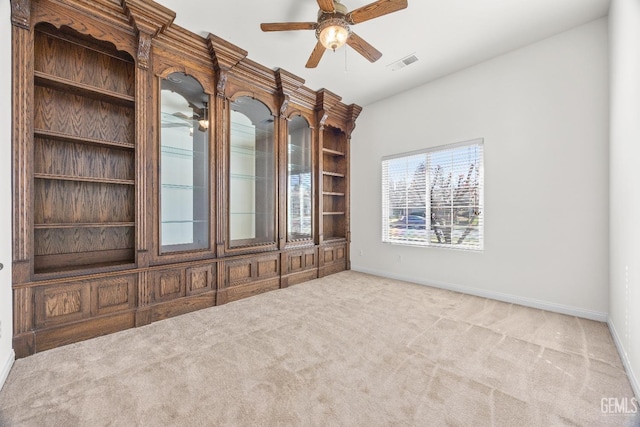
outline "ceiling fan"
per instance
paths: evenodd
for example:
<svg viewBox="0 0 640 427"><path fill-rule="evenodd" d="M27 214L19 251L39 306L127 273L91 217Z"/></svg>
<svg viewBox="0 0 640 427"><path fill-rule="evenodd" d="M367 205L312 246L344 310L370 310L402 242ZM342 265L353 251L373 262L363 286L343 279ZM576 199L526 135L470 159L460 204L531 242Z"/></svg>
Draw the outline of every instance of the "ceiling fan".
<svg viewBox="0 0 640 427"><path fill-rule="evenodd" d="M317 0L319 7L317 22L301 22L261 23L261 29L266 32L273 31L315 30L318 41L306 64L306 68L316 68L326 49L336 50L346 43L372 63L376 61L383 55L378 50L361 38L351 30L350 26L406 8L408 4L408 0L379 0L349 12L346 7L337 0Z"/></svg>

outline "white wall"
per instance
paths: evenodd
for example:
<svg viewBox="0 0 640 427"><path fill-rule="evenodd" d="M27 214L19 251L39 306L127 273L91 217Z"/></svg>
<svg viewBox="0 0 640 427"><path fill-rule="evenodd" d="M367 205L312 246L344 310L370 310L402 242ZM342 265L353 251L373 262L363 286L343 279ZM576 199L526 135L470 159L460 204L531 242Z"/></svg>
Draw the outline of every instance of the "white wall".
<svg viewBox="0 0 640 427"><path fill-rule="evenodd" d="M607 19L603 18L464 70L410 91L365 107L352 137L352 201L352 269L425 283L606 321L608 306L608 55ZM432 248L420 248L381 244L381 157L386 155L484 137L485 150L485 251L481 253Z"/></svg>
<svg viewBox="0 0 640 427"><path fill-rule="evenodd" d="M640 396L638 380L640 372L640 249L638 245L640 238L640 3L636 0L613 0L609 15L610 35L610 86L611 90L610 107L610 288L609 323L628 371L637 396Z"/></svg>
<svg viewBox="0 0 640 427"><path fill-rule="evenodd" d="M11 111L11 42L10 1L0 1L0 77L0 111L5 113L0 115L0 261L5 267L0 273L0 389L3 384L14 357L12 347L12 303L11 280L11 199L11 115L6 113Z"/></svg>

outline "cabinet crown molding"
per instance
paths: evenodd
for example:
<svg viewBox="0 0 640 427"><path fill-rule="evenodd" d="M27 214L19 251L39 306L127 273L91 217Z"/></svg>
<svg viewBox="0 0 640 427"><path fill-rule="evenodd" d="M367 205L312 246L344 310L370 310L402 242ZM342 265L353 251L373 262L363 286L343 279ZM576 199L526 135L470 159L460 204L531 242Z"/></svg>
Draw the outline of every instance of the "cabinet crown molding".
<svg viewBox="0 0 640 427"><path fill-rule="evenodd" d="M137 30L153 38L158 34L162 32L173 23L176 16L175 12L151 0L122 0L122 6L125 12Z"/></svg>
<svg viewBox="0 0 640 427"><path fill-rule="evenodd" d="M215 68L220 71L229 71L237 65L248 56L248 52L217 36L210 33L207 38L209 47Z"/></svg>

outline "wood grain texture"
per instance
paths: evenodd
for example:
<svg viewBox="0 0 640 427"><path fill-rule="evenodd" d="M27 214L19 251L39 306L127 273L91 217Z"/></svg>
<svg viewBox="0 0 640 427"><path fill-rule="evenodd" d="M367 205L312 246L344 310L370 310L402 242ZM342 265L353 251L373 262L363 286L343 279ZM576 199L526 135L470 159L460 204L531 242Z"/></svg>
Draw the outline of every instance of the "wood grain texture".
<svg viewBox="0 0 640 427"><path fill-rule="evenodd" d="M91 307L91 312L93 316L101 315L135 308L136 302L136 287L137 279L136 275L129 275L95 280L91 282L91 292L92 296Z"/></svg>
<svg viewBox="0 0 640 427"><path fill-rule="evenodd" d="M34 138L34 174L44 174L94 178L102 178L120 180L135 180L134 153L129 150L122 150L98 147L80 143L62 143L53 139Z"/></svg>
<svg viewBox="0 0 640 427"><path fill-rule="evenodd" d="M32 8L31 22L39 23L44 22L64 32L101 43L110 43L120 52L126 52L131 59L135 54L136 48L135 34L122 10L118 2L112 2L111 7L104 7L105 0L86 1L82 0L61 1L55 0L38 0L37 6Z"/></svg>
<svg viewBox="0 0 640 427"><path fill-rule="evenodd" d="M275 276L279 274L279 260L276 258L271 260L259 261L258 264L258 278L263 279L261 278L271 277Z"/></svg>
<svg viewBox="0 0 640 427"><path fill-rule="evenodd" d="M63 324L48 328L35 331L35 339L37 351L42 351L96 337L135 327L135 316L133 312L126 312L86 320L72 324Z"/></svg>
<svg viewBox="0 0 640 427"><path fill-rule="evenodd" d="M114 48L110 50L102 49L102 46L92 45L85 41L82 46L70 37L63 38L62 34L38 26L35 33L34 54L34 69L44 73L103 89L131 96L134 95L135 68L131 57L127 62L126 57L120 56Z"/></svg>
<svg viewBox="0 0 640 427"><path fill-rule="evenodd" d="M352 32L349 36L346 43L369 61L373 63L380 59L383 54L370 44L355 33Z"/></svg>
<svg viewBox="0 0 640 427"><path fill-rule="evenodd" d="M25 29L29 29L30 25L31 7L31 0L11 0L11 18L13 25L21 27Z"/></svg>
<svg viewBox="0 0 640 427"><path fill-rule="evenodd" d="M74 136L133 144L135 125L134 110L130 107L126 107L44 87L36 86L34 90L34 115L33 126L38 129L43 129Z"/></svg>
<svg viewBox="0 0 640 427"><path fill-rule="evenodd" d="M35 274L42 274L63 273L71 271L76 271L75 275L82 274L77 270L88 269L102 269L128 264L133 265L134 257L134 249L113 249L111 250L96 250L77 253L67 253L44 255L34 257L34 270Z"/></svg>
<svg viewBox="0 0 640 427"><path fill-rule="evenodd" d="M33 250L31 245L32 239L32 194L33 190L32 167L33 163L32 130L33 105L30 101L33 97L33 48L30 31L17 26L12 26L12 98L13 178L13 257L14 263L21 261L30 261Z"/></svg>
<svg viewBox="0 0 640 427"><path fill-rule="evenodd" d="M125 1L133 6L128 13L120 0L22 0L13 3L29 4L33 28L13 25L13 85L14 279L14 327L20 351L26 354L256 294L347 268L349 255L349 139L361 107L343 104L339 96L326 90L314 91L304 86L304 80L285 71L270 69L247 58L247 52L217 37L201 37L164 20L172 14L145 0ZM210 103L211 130L210 250L162 254L157 242L159 154L157 150L159 90L156 77L165 74L175 69L197 77L215 101ZM228 229L228 148L229 100L248 95L263 102L278 118L274 125L277 185L276 196L269 207L275 214L273 243L229 248ZM286 189L287 121L302 114L311 126L313 150L313 236L311 240L286 242ZM143 53L141 58L139 30L145 32ZM146 21L150 15L163 19Z"/></svg>
<svg viewBox="0 0 640 427"><path fill-rule="evenodd" d="M138 274L138 307L142 307L146 306L150 304L152 300L152 290L153 292L152 284L150 281L150 273L147 271L140 271Z"/></svg>
<svg viewBox="0 0 640 427"><path fill-rule="evenodd" d="M135 124L136 146L134 168L137 181L136 192L136 222L137 226L136 247L138 254L137 263L148 265L148 252L152 246L150 241L153 233L150 220L152 203L150 199L150 192L148 186L150 176L149 172L153 167L154 156L150 155L149 146L154 146L152 139L154 135L148 124L153 122L149 116L156 110L148 107L153 101L151 76L149 70L137 68L135 76Z"/></svg>
<svg viewBox="0 0 640 427"><path fill-rule="evenodd" d="M337 238L345 238L347 234L347 228L348 204L347 200L348 178L348 162L347 155L348 147L346 143L347 138L344 130L331 126L326 126L321 131L322 146L320 152L322 158L321 203L321 242Z"/></svg>
<svg viewBox="0 0 640 427"><path fill-rule="evenodd" d="M216 303L216 292L207 292L199 294L156 304L151 307L151 320L155 322L161 320L214 306Z"/></svg>
<svg viewBox="0 0 640 427"><path fill-rule="evenodd" d="M185 268L177 268L169 270L154 271L150 273L150 279L153 284L153 302L160 302L174 299L185 296L186 292L185 273Z"/></svg>
<svg viewBox="0 0 640 427"><path fill-rule="evenodd" d="M284 288L305 282L318 278L318 268L315 269L305 270L287 275L282 277L281 282L281 287Z"/></svg>
<svg viewBox="0 0 640 427"><path fill-rule="evenodd" d="M76 321L90 316L90 287L88 283L81 282L74 284L44 288L37 288L35 294L36 308L35 312L36 316L36 325L39 327L46 327L58 324Z"/></svg>
<svg viewBox="0 0 640 427"><path fill-rule="evenodd" d="M13 316L14 320L13 325L13 332L15 336L29 331L34 328L34 315L33 294L31 288L21 288L13 290Z"/></svg>
<svg viewBox="0 0 640 427"><path fill-rule="evenodd" d="M134 187L114 184L37 179L34 186L34 220L36 224L61 223L88 223L111 222L133 222L135 218Z"/></svg>
<svg viewBox="0 0 640 427"><path fill-rule="evenodd" d="M209 265L202 267L194 267L187 269L187 295L194 295L205 292L211 291L215 289L215 264L213 265Z"/></svg>
<svg viewBox="0 0 640 427"><path fill-rule="evenodd" d="M289 272L293 272L297 271L302 270L302 269L304 265L303 258L303 254L296 254L294 255L290 255L289 260Z"/></svg>
<svg viewBox="0 0 640 427"><path fill-rule="evenodd" d="M408 6L408 0L379 0L354 10L347 14L347 19L350 23L355 24L363 22L391 13L404 9Z"/></svg>
<svg viewBox="0 0 640 427"><path fill-rule="evenodd" d="M245 282L252 277L252 265L251 261L247 261L243 263L236 265L227 265L227 280L230 286L236 284Z"/></svg>
<svg viewBox="0 0 640 427"><path fill-rule="evenodd" d="M80 253L94 251L98 248L102 250L125 249L133 249L135 235L133 227L98 227L79 228L41 229L35 230L35 255L48 255L70 253Z"/></svg>
<svg viewBox="0 0 640 427"><path fill-rule="evenodd" d="M280 278L276 278L259 282L242 285L231 287L226 290L226 296L227 302L230 302L256 295L273 290L280 289Z"/></svg>

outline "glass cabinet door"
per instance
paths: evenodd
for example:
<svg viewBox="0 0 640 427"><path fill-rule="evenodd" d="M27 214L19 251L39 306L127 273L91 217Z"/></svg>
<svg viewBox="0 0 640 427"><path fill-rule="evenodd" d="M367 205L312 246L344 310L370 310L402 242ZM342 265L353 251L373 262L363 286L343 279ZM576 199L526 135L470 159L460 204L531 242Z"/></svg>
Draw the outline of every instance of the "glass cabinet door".
<svg viewBox="0 0 640 427"><path fill-rule="evenodd" d="M274 121L271 112L263 103L249 97L241 97L231 103L230 122L229 171L229 238L230 246L235 247L275 242L275 162Z"/></svg>
<svg viewBox="0 0 640 427"><path fill-rule="evenodd" d="M300 116L295 116L288 124L288 135L287 204L287 241L307 240L312 238L312 162L311 139L311 129L306 119Z"/></svg>
<svg viewBox="0 0 640 427"><path fill-rule="evenodd" d="M188 251L209 248L209 125L208 96L196 79L183 73L176 72L161 80L160 187L160 243L162 252Z"/></svg>

